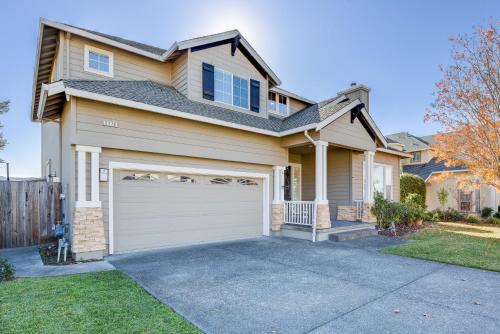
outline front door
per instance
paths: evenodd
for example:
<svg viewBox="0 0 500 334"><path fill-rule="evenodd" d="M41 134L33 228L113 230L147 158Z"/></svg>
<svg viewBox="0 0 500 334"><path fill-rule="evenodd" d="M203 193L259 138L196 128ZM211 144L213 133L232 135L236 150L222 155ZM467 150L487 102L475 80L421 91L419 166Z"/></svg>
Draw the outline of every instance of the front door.
<svg viewBox="0 0 500 334"><path fill-rule="evenodd" d="M292 164L287 166L284 172L284 199L287 201L301 201L301 164Z"/></svg>

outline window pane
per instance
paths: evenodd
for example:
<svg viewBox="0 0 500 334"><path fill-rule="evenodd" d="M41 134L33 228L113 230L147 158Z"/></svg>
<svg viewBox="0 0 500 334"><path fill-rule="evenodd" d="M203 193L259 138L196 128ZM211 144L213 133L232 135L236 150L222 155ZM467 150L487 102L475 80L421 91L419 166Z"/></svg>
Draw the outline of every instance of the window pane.
<svg viewBox="0 0 500 334"><path fill-rule="evenodd" d="M94 60L89 60L89 68L95 69L98 70L99 68L98 62Z"/></svg>
<svg viewBox="0 0 500 334"><path fill-rule="evenodd" d="M227 72L222 71L216 68L215 67L214 85L215 101L217 101L225 103L232 104L231 85L231 74Z"/></svg>
<svg viewBox="0 0 500 334"><path fill-rule="evenodd" d="M97 62L99 58L99 55L97 53L90 51L89 54L89 60L94 61L96 61Z"/></svg>
<svg viewBox="0 0 500 334"><path fill-rule="evenodd" d="M244 108L248 108L248 81L244 79L240 78L236 76L233 76L233 104L240 107Z"/></svg>
<svg viewBox="0 0 500 334"><path fill-rule="evenodd" d="M105 72L109 72L109 67L108 63L100 63L99 70Z"/></svg>
<svg viewBox="0 0 500 334"><path fill-rule="evenodd" d="M384 167L385 171L385 181L387 185L392 185L392 168L390 167Z"/></svg>
<svg viewBox="0 0 500 334"><path fill-rule="evenodd" d="M373 173L373 182L374 190L375 192L379 192L384 195L385 195L384 188L384 168L381 166L374 166Z"/></svg>

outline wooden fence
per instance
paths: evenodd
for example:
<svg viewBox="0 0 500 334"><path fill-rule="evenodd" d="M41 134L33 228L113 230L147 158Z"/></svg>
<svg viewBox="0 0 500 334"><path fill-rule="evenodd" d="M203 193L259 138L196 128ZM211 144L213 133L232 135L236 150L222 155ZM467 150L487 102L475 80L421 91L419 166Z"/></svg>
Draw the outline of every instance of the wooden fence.
<svg viewBox="0 0 500 334"><path fill-rule="evenodd" d="M57 183L47 182L43 180L36 180L34 181L0 181L0 248L6 248L36 245L48 241L52 238L52 228L55 223L61 221L62 213L60 194L61 194L61 184Z"/></svg>

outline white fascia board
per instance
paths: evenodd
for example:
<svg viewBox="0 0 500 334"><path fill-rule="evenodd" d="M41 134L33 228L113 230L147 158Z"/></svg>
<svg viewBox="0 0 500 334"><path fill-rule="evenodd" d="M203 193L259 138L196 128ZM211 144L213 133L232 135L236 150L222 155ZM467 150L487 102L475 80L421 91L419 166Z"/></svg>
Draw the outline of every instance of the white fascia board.
<svg viewBox="0 0 500 334"><path fill-rule="evenodd" d="M380 130L376 124L373 119L364 107L361 109L363 115L368 122L370 126L375 132L375 133L384 146L384 148L387 148L388 144L385 138Z"/></svg>
<svg viewBox="0 0 500 334"><path fill-rule="evenodd" d="M305 125L300 127L294 128L280 132L279 131L279 135L280 137L303 132L307 130L311 130L316 128L317 127L317 123L310 123L312 124Z"/></svg>
<svg viewBox="0 0 500 334"><path fill-rule="evenodd" d="M119 105L127 107L149 111L158 113L202 122L252 132L278 137L281 136L279 132L257 128L226 121L214 119L209 117L191 114L184 112L167 108L160 107L138 102L128 100L89 92L66 87L65 91L67 95L113 104Z"/></svg>
<svg viewBox="0 0 500 334"><path fill-rule="evenodd" d="M228 31L216 34L205 36L195 38L177 42L178 48L180 50L182 50L198 46L212 43L228 39L233 38L241 33L237 30Z"/></svg>
<svg viewBox="0 0 500 334"><path fill-rule="evenodd" d="M320 122L316 128L316 132L322 129L334 121L339 118L347 112L361 103L357 98L356 100L352 102L345 106L335 113L328 117L324 120ZM331 102L331 103L336 101L335 100Z"/></svg>
<svg viewBox="0 0 500 334"><path fill-rule="evenodd" d="M61 30L80 36L99 42L109 45L144 56L150 58L161 61L164 61L163 57L153 53L133 47L129 45L101 36L92 33L81 29L45 19L41 19L42 25L45 25Z"/></svg>
<svg viewBox="0 0 500 334"><path fill-rule="evenodd" d="M391 150L390 149L382 148L377 148L376 151L382 152L390 154L396 155L407 158L411 158L413 156L404 152Z"/></svg>
<svg viewBox="0 0 500 334"><path fill-rule="evenodd" d="M39 102L38 104L37 117L40 121L43 115L43 110L44 110L47 97L49 88L47 84L42 84L40 92Z"/></svg>
<svg viewBox="0 0 500 334"><path fill-rule="evenodd" d="M55 95L61 93L65 91L65 86L63 81L59 81L46 85L46 86L48 90L47 92L49 97L50 96Z"/></svg>
<svg viewBox="0 0 500 334"><path fill-rule="evenodd" d="M32 93L32 97L31 114L33 110L35 102L35 97L37 81L38 74L40 53L42 41L43 33L43 23L40 19L39 26L37 44L37 46L35 58L35 64L33 78ZM31 117L32 119L33 115L31 115L30 119Z"/></svg>
<svg viewBox="0 0 500 334"><path fill-rule="evenodd" d="M305 98L300 96L296 94L275 86L269 89L271 92L275 92L280 94L283 95L293 98L297 100L311 104L316 104L316 102Z"/></svg>
<svg viewBox="0 0 500 334"><path fill-rule="evenodd" d="M461 170L457 170L441 171L437 171L431 172L431 174L423 181L428 182L432 176L436 174L447 173L452 173L467 172L470 170L468 169L465 169Z"/></svg>

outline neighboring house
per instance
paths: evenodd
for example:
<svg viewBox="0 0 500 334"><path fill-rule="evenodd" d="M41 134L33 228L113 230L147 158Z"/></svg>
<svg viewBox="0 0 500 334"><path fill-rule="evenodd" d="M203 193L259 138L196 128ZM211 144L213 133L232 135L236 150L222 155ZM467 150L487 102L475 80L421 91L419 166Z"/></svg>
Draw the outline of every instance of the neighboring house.
<svg viewBox="0 0 500 334"><path fill-rule="evenodd" d="M280 79L237 30L173 43L169 49L163 49L96 32L42 19L40 25L33 90L32 120L42 123L42 174L50 178L59 177L65 190L65 219L71 226L72 249L80 259L101 257L106 254L137 250L283 234L285 223L300 224L302 228L328 231L336 220L373 221L369 208L373 200L374 187L393 200L399 200L399 160L410 155L387 147L387 143L369 112L369 88L355 84L334 97L318 103L280 88Z"/></svg>
<svg viewBox="0 0 500 334"><path fill-rule="evenodd" d="M441 205L438 200L437 193L443 186L448 192L449 196L445 208L449 207L460 211L466 214L475 213L479 213L482 208L487 207L497 210L500 203L500 194L494 187L481 183L478 189L460 189L459 185L460 181L470 177L470 173L465 166L453 166L447 167L444 161L440 161L432 155L431 146L436 138L433 135L420 137L415 136L406 132L392 134L387 136L388 146L401 150L412 155L410 159L401 159L403 172L419 175L426 183L426 204L429 210L441 208ZM443 173L444 178L438 176Z"/></svg>

